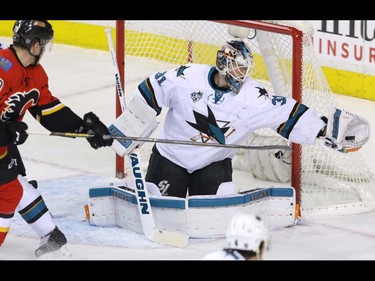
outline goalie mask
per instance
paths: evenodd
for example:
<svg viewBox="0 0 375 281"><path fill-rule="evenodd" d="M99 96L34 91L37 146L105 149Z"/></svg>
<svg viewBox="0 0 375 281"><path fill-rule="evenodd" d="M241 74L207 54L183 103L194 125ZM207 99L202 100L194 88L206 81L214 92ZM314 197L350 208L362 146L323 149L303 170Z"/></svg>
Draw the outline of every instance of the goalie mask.
<svg viewBox="0 0 375 281"><path fill-rule="evenodd" d="M226 248L240 250L251 251L259 255L260 253L261 246L265 249L267 249L270 239L269 231L267 227L259 217L252 214L236 214L232 219L227 231L226 238Z"/></svg>
<svg viewBox="0 0 375 281"><path fill-rule="evenodd" d="M54 32L51 25L48 21L44 20L17 20L13 27L13 45L18 46L25 48L30 54L36 58L35 64L37 64L44 51L47 47L48 51L52 48L52 44L54 35ZM32 54L30 50L35 42L39 42L41 49L39 54L37 55Z"/></svg>
<svg viewBox="0 0 375 281"><path fill-rule="evenodd" d="M234 93L238 93L250 71L253 67L253 56L248 43L245 39L235 39L228 41L223 45L221 49L217 51L216 65L216 69L224 76L226 80L229 84L230 88Z"/></svg>

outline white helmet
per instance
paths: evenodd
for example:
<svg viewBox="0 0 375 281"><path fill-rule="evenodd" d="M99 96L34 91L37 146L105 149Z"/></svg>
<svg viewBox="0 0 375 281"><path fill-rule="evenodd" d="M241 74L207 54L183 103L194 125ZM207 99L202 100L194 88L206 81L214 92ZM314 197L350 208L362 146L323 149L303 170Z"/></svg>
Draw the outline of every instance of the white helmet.
<svg viewBox="0 0 375 281"><path fill-rule="evenodd" d="M226 234L226 248L231 249L250 251L259 254L260 246L263 241L265 250L267 248L270 238L269 232L267 226L263 222L260 217L252 214L246 214L240 213L235 215L232 219Z"/></svg>
<svg viewBox="0 0 375 281"><path fill-rule="evenodd" d="M242 39L236 38L237 39L230 40L225 43L220 50L217 51L216 65L216 69L224 76L229 85L231 89L234 93L238 93L246 77L248 76L249 72L253 67L253 55L250 48L249 42L247 38Z"/></svg>

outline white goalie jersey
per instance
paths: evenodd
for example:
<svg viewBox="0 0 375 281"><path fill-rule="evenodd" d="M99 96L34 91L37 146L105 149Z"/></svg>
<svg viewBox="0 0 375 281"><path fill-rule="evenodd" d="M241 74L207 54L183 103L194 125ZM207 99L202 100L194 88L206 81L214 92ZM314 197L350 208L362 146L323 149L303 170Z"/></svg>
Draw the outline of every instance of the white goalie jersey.
<svg viewBox="0 0 375 281"><path fill-rule="evenodd" d="M159 72L155 73L141 83L134 93L140 96L159 114L163 108L168 108L164 125L161 129L159 137L167 139L202 142L211 142L225 144L241 144L251 132L263 128L271 128L290 141L302 144L313 144L319 131L326 125L314 111L292 99L268 93L262 84L248 77L237 95L231 91L216 88L212 82L216 68L208 65L188 64L166 72ZM204 146L191 146L157 143L156 145L160 153L165 157L191 172L204 167L213 162L234 157L235 149Z"/></svg>

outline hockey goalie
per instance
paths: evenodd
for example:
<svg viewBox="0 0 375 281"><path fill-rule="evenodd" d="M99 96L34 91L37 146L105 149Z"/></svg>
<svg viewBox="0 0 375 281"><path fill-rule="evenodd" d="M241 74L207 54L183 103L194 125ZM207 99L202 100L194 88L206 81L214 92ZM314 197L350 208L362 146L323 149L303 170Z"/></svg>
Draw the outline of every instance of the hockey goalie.
<svg viewBox="0 0 375 281"><path fill-rule="evenodd" d="M253 66L253 55L247 40L238 38L227 42L217 51L216 66L189 63L167 71L155 72L138 85L133 98L125 111L110 127L110 133L116 136L148 137L157 127L156 117L165 109L167 113L159 135L162 139L177 140L189 140L208 143L221 143L223 147L196 146L191 145L188 149L185 145L160 143L156 142L149 159L145 180L159 207L153 208L159 212L154 216L160 227L182 229L192 235L193 227L203 230L193 235L219 235L205 228L223 231L223 227L211 225L221 220L217 216L225 217L225 213L229 214L227 207L243 208L252 207L246 211L266 217L276 225L274 217L287 217L282 225L291 225L295 217L295 196L293 187L284 188L284 192L273 192L268 188L261 190L249 190L249 194L239 194L232 178L232 160L236 152L233 148L225 147L225 144L242 144L251 133L263 128L270 128L282 138L277 143L287 142L314 145L317 139L323 139L328 149L333 149L338 153L354 152L362 147L370 137L369 123L361 117L339 108L333 108L327 116L318 116L313 109L291 98L269 93L261 83L247 75ZM277 163L288 164L289 155L284 151L276 151L257 158L261 160L261 167L268 167L269 171L277 170ZM129 154L136 148L140 146L141 142L124 142L116 140L111 147L121 156ZM275 193L291 199L284 205L272 208L270 199ZM170 212L161 202L168 202L182 212ZM281 171L279 177L281 181L287 181L287 172ZM266 172L265 177L269 177L270 172ZM121 214L131 214L130 210ZM131 204L129 199L124 204Z"/></svg>

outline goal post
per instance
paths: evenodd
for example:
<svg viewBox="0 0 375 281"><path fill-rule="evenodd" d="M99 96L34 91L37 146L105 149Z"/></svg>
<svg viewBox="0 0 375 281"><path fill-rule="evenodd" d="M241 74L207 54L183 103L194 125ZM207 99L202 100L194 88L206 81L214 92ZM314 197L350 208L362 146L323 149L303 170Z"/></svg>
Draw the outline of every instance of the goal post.
<svg viewBox="0 0 375 281"><path fill-rule="evenodd" d="M306 21L256 21L234 20L217 20L215 21L117 21L116 25L118 37L124 35L124 42L116 45L117 49L116 53L124 56L124 60L117 63L120 67L124 61L124 86L126 100L130 99L134 90L140 82L156 71L168 70L190 62L215 65L216 51L224 42L237 34L242 37L247 36L251 41L255 67L249 75L263 84L268 92L295 98L313 109L320 115L326 115L331 107L338 106L316 57L313 45L313 27ZM345 154L326 148L323 141L317 140L316 145L304 145L292 144L291 164L273 168L275 173L281 170L289 176L282 179L283 183L293 186L296 190L297 206L300 216L312 216L316 215L358 213L375 210L375 179L360 152ZM248 185L254 180L253 188L258 187L260 181L266 186L274 186L281 183L275 182L275 178L262 175L259 161L268 156L259 152L239 149L233 162L236 169L246 169L252 174ZM255 137L249 138L246 144L267 140L279 142L282 138L270 129L262 129L254 133ZM126 177L127 163L116 162L116 175ZM152 145L144 143L140 150L144 158L142 162L147 163ZM163 123L163 112L158 121ZM278 151L271 151L275 156ZM156 130L152 136L158 135Z"/></svg>
<svg viewBox="0 0 375 281"><path fill-rule="evenodd" d="M246 28L252 28L259 31L268 31L283 34L290 36L292 41L291 52L292 70L291 93L292 97L298 101L301 101L302 81L302 40L303 36L302 31L290 26L285 26L279 25L276 29L274 24L256 21L243 21L239 20L235 21L231 20L217 20L215 21L231 25L240 26ZM291 162L291 186L295 188L296 194L297 214L299 215L300 207L299 209L301 192L300 182L301 176L301 145L292 142L292 148L293 152ZM280 70L279 65L271 66L272 62L267 64L270 73L273 69L273 73ZM269 43L265 37L266 33L259 37L263 37L263 47L266 48ZM261 53L263 53L263 57L265 60L270 57L264 49L260 48ZM276 91L274 92L287 94L284 88L283 91ZM280 79L273 79L274 83ZM274 84L274 89L280 89L280 86L276 88ZM275 61L278 65L277 57ZM273 74L274 78L277 75Z"/></svg>

